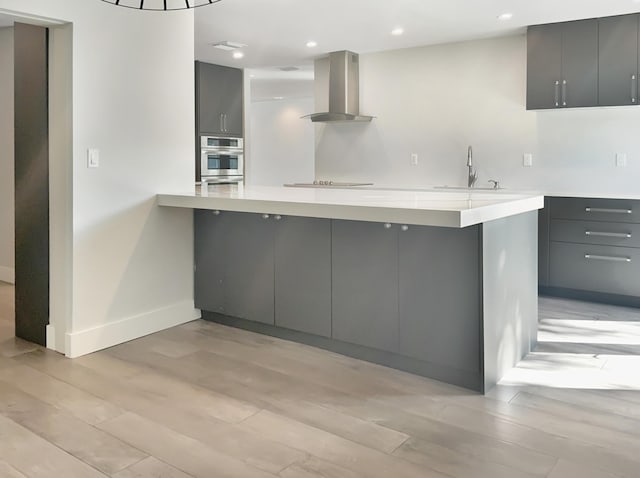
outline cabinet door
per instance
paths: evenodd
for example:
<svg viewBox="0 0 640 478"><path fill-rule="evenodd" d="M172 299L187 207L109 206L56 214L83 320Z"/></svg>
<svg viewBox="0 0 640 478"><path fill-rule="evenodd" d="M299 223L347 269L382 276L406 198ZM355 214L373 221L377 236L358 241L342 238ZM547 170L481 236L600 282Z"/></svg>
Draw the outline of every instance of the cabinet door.
<svg viewBox="0 0 640 478"><path fill-rule="evenodd" d="M380 223L333 220L332 225L332 266L333 328L332 337L338 340L394 352L399 350L398 335L398 226L387 229Z"/></svg>
<svg viewBox="0 0 640 478"><path fill-rule="evenodd" d="M209 211L197 211L196 222L196 263L195 290L196 306L202 309L220 313L231 316L270 324L274 324L274 220L264 219L258 214L222 212L219 216L215 216Z"/></svg>
<svg viewBox="0 0 640 478"><path fill-rule="evenodd" d="M532 26L528 28L527 37L527 109L547 109L560 107L560 86L562 67L562 26L558 24Z"/></svg>
<svg viewBox="0 0 640 478"><path fill-rule="evenodd" d="M196 69L197 80L198 124L199 134L216 134L242 136L242 70L204 63L196 62Z"/></svg>
<svg viewBox="0 0 640 478"><path fill-rule="evenodd" d="M327 337L331 337L331 221L326 219L295 217L284 217L276 222L275 233L275 325L282 327Z"/></svg>
<svg viewBox="0 0 640 478"><path fill-rule="evenodd" d="M226 95L224 99L223 107L225 134L237 137L243 137L243 71L232 67L227 73L226 81L227 81Z"/></svg>
<svg viewBox="0 0 640 478"><path fill-rule="evenodd" d="M627 105L638 104L637 82L639 49L638 44L639 22L640 15L626 15L620 16L603 18L599 19L599 105L604 106Z"/></svg>
<svg viewBox="0 0 640 478"><path fill-rule="evenodd" d="M408 230L399 233L399 275L400 353L417 359L466 371L477 372L480 368L481 320L481 294L479 248L479 231L477 226L462 229L410 226Z"/></svg>
<svg viewBox="0 0 640 478"><path fill-rule="evenodd" d="M582 107L597 106L598 102L598 19L593 19L563 23L562 50L562 70L561 101L563 107Z"/></svg>

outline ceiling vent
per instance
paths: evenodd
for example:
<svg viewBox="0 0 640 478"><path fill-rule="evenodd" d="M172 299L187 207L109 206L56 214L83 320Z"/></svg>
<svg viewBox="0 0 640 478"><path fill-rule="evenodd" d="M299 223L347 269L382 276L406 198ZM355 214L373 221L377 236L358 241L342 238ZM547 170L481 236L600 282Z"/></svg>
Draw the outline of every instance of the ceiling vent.
<svg viewBox="0 0 640 478"><path fill-rule="evenodd" d="M247 45L241 43L228 41L224 41L220 42L211 44L212 47L222 50L227 51L231 51L242 48L246 47Z"/></svg>
<svg viewBox="0 0 640 478"><path fill-rule="evenodd" d="M300 68L293 66L284 66L286 67L281 67L278 69L284 72L288 72L299 71L300 69Z"/></svg>

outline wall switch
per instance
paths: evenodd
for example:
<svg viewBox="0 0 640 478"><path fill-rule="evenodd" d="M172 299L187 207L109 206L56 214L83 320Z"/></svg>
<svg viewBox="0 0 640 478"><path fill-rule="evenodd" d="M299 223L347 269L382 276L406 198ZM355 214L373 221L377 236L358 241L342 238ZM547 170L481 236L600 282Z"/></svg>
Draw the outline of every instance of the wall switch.
<svg viewBox="0 0 640 478"><path fill-rule="evenodd" d="M616 153L616 167L626 167L627 165L627 157L626 153Z"/></svg>
<svg viewBox="0 0 640 478"><path fill-rule="evenodd" d="M523 156L523 166L526 167L532 167L533 163L533 155L530 153L525 153Z"/></svg>
<svg viewBox="0 0 640 478"><path fill-rule="evenodd" d="M87 167L90 168L98 168L99 166L99 150L97 149L88 149L87 154Z"/></svg>
<svg viewBox="0 0 640 478"><path fill-rule="evenodd" d="M411 164L414 165L418 165L419 163L419 157L417 153L412 153L411 156Z"/></svg>

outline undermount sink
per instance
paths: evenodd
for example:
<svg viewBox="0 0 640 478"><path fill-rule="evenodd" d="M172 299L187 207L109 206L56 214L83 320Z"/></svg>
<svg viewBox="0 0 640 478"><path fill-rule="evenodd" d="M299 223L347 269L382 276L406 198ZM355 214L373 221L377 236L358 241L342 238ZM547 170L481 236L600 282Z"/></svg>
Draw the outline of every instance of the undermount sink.
<svg viewBox="0 0 640 478"><path fill-rule="evenodd" d="M502 187L495 188L493 187L474 187L470 188L468 187L450 186L444 185L442 186L435 186L434 189L443 189L459 191L470 191L468 192L477 191L499 191L505 189Z"/></svg>

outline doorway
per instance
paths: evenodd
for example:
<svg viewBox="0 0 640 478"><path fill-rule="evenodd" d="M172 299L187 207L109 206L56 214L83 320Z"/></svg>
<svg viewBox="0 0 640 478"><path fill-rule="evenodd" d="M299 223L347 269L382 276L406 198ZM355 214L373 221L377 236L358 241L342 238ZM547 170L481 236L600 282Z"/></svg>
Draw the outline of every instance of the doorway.
<svg viewBox="0 0 640 478"><path fill-rule="evenodd" d="M14 210L15 241L7 241L7 236L14 237L13 227L6 227L6 217L0 216L3 221L0 242L0 289L0 340L23 349L29 346L13 338L16 336L64 353L64 336L70 321L71 255L71 164L72 158L71 73L71 52L72 28L71 24L0 10L0 26L5 27L2 40L6 40L6 30L11 30L11 48L15 53L12 58L12 78L14 66L19 81L11 85L12 97L15 89L15 142L2 151L4 159L0 176L15 178L15 195L11 183L11 201L7 201ZM15 254L15 262L2 259L7 250ZM13 120L10 134L14 137ZM16 285L11 284L15 276Z"/></svg>

